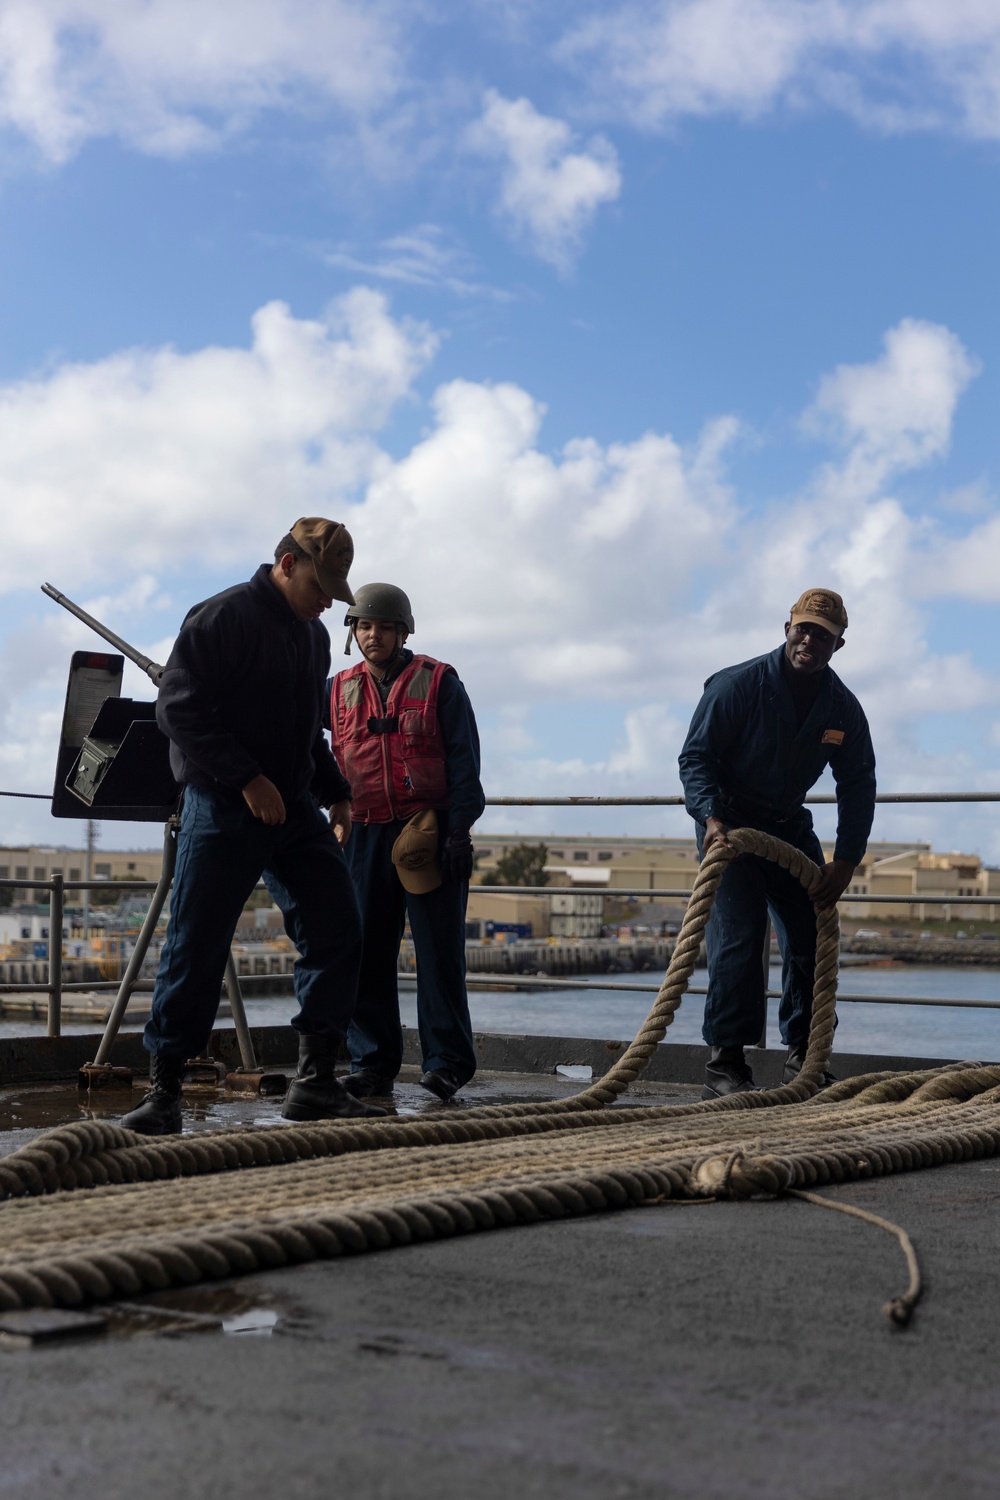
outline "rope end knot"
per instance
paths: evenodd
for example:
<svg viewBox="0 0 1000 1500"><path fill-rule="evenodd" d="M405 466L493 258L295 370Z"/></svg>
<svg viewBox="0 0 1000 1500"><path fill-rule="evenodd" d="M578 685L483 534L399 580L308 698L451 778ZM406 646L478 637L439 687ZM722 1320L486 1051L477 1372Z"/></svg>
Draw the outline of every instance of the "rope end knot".
<svg viewBox="0 0 1000 1500"><path fill-rule="evenodd" d="M784 1159L768 1155L748 1156L738 1149L727 1155L716 1155L705 1157L694 1165L691 1172L691 1186L696 1195L734 1199L744 1199L759 1195L776 1196L792 1185L793 1175L791 1164Z"/></svg>
<svg viewBox="0 0 1000 1500"><path fill-rule="evenodd" d="M914 1303L906 1296L898 1296L891 1299L883 1305L882 1312L889 1322L896 1327L903 1328L907 1327L911 1321L914 1309Z"/></svg>

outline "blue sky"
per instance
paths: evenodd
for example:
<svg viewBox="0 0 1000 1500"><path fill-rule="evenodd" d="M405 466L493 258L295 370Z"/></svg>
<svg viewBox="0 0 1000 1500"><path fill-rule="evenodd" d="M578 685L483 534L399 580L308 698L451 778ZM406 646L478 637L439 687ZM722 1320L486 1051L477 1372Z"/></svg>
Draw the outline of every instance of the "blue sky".
<svg viewBox="0 0 1000 1500"><path fill-rule="evenodd" d="M705 675L778 644L789 604L806 585L841 589L852 621L838 668L870 713L884 789L1000 788L1000 679L995 642L1000 585L998 488L1000 11L975 0L663 0L638 7L501 0L409 6L331 1L6 0L0 21L0 788L43 791L49 785L69 651L89 637L37 593L46 577L161 657L189 604L247 574L298 514L332 514L356 536L355 582L389 577L413 596L418 647L455 662L481 720L488 792L674 793L677 750ZM880 812L875 836L929 838L1000 861L1000 824L989 809ZM687 832L682 813L490 814L491 828ZM76 824L53 824L43 804L0 800L0 839L75 839ZM158 843L155 829L107 829L105 842Z"/></svg>

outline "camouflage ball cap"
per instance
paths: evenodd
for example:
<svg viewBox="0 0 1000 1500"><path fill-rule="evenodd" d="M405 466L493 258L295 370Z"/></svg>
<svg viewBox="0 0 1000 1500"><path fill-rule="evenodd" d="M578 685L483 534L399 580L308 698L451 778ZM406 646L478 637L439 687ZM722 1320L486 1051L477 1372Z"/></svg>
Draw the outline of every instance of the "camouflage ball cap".
<svg viewBox="0 0 1000 1500"><path fill-rule="evenodd" d="M398 836L392 848L392 860L404 889L413 894L424 894L438 888L442 883L443 878L438 856L438 822L435 810L424 810L411 817Z"/></svg>
<svg viewBox="0 0 1000 1500"><path fill-rule="evenodd" d="M790 610L790 625L805 623L816 624L838 637L847 629L848 619L841 595L831 590L816 588L805 590Z"/></svg>
<svg viewBox="0 0 1000 1500"><path fill-rule="evenodd" d="M328 596L353 605L354 597L348 583L348 574L354 555L353 541L345 526L340 523L317 517L305 517L296 521L289 534L311 558L320 585Z"/></svg>

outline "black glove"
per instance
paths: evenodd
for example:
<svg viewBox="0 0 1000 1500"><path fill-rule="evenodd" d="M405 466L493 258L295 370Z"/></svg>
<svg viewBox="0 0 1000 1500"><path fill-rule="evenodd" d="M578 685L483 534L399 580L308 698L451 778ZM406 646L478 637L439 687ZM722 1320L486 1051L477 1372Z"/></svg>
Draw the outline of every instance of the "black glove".
<svg viewBox="0 0 1000 1500"><path fill-rule="evenodd" d="M474 858L473 845L468 829L453 829L448 834L441 848L440 861L444 879L457 883L468 883L471 879L474 867Z"/></svg>

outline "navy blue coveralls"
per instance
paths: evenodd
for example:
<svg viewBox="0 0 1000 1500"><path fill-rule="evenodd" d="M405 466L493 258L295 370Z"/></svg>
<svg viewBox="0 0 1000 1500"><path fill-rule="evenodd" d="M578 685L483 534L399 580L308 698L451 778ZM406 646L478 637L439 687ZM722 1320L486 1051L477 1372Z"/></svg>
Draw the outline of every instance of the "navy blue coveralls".
<svg viewBox="0 0 1000 1500"><path fill-rule="evenodd" d="M729 827L751 826L785 840L822 866L825 859L803 799L829 764L837 787L838 825L834 857L857 865L863 857L874 814L875 759L867 721L859 703L829 666L821 672L814 701L800 725L782 664L785 647L709 677L679 758L687 810L695 820L700 853L708 817L717 817ZM764 1031L767 999L761 960L769 912L784 959L779 1021L782 1043L795 1049L806 1042L810 1022L816 938L815 912L800 882L770 862L746 854L731 862L722 879L706 932L709 975L703 1034L710 1047L753 1046Z"/></svg>
<svg viewBox="0 0 1000 1500"><path fill-rule="evenodd" d="M398 955L407 916L414 944L417 975L417 1018L424 1071L446 1068L464 1085L477 1070L465 980L465 919L469 885L445 879L437 889L421 895L405 891L390 857L405 820L354 824L346 850L362 916L363 950L356 1008L348 1036L352 1071L369 1070L384 1079L395 1079L402 1065L403 1045L397 986ZM437 813L441 845L452 830L468 831L484 810L485 800L480 778L480 743L473 710L464 686L453 670L443 676L438 697L438 720L444 744L449 808ZM414 656L405 648L377 686L385 703L393 681ZM327 684L325 721L328 728L332 679Z"/></svg>
<svg viewBox="0 0 1000 1500"><path fill-rule="evenodd" d="M299 622L263 564L252 578L194 607L185 619L165 668L157 704L157 723L170 740L171 767L184 792L169 923L143 1043L149 1051L183 1059L200 1054L208 1043L219 1002L227 955L242 908L261 875L284 917L286 931L300 954L293 975L299 1009L291 1023L301 1034L345 1037L354 1005L361 947L359 914L346 859L321 808L347 798L350 792L323 733L323 691L330 664L329 636L318 620ZM277 786L286 807L286 823L269 826L252 815L241 789L261 773Z"/></svg>

